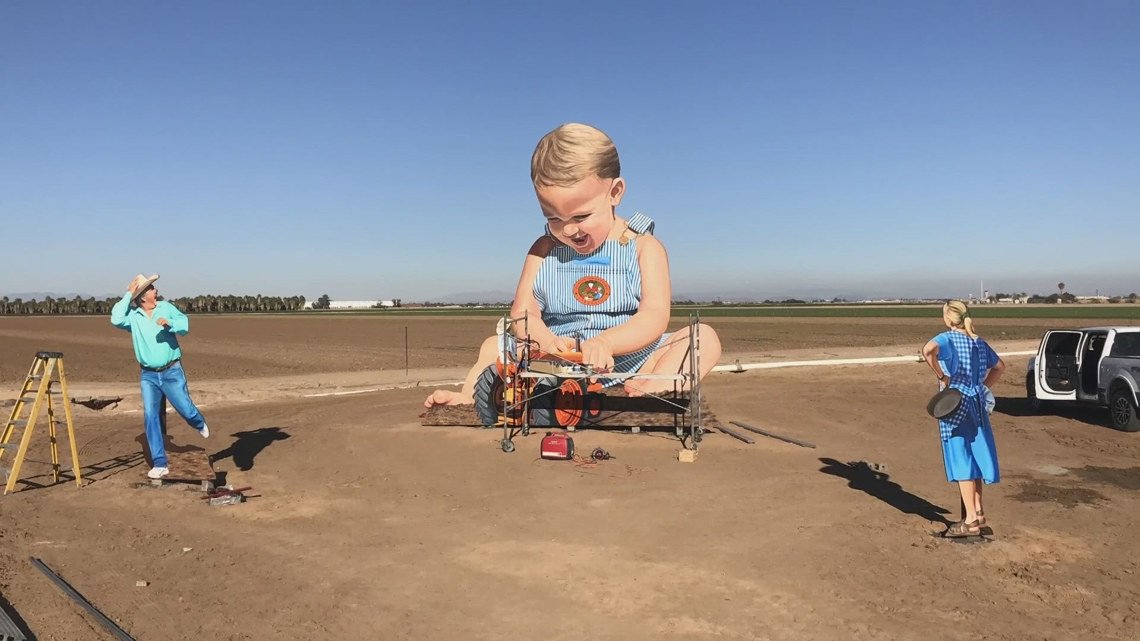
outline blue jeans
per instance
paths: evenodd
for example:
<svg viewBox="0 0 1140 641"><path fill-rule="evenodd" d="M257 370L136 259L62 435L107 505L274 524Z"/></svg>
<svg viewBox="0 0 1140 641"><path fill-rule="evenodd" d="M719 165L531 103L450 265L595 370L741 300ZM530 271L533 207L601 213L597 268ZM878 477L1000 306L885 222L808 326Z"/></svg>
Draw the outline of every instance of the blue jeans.
<svg viewBox="0 0 1140 641"><path fill-rule="evenodd" d="M205 419L194 404L189 395L186 378L180 362L160 372L142 370L140 381L146 436L154 467L166 467L168 463L165 449L163 428L164 408L163 400L166 399L191 427L201 431L206 424Z"/></svg>

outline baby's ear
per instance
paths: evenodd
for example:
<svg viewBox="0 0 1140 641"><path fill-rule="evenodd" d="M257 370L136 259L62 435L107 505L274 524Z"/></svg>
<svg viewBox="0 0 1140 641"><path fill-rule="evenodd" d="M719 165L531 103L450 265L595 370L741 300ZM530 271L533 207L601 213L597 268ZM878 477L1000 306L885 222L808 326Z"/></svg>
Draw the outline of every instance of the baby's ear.
<svg viewBox="0 0 1140 641"><path fill-rule="evenodd" d="M614 181L611 187L610 194L610 204L615 207L619 205L624 194L626 186L624 178L618 177Z"/></svg>

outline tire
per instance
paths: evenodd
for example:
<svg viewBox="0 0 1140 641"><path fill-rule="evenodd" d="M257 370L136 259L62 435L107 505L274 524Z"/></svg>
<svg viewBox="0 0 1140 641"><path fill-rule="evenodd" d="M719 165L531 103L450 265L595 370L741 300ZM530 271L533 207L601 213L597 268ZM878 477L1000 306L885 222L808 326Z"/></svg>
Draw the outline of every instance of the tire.
<svg viewBox="0 0 1140 641"><path fill-rule="evenodd" d="M489 365L481 374L477 380L474 389L474 397L476 413L484 427L492 427L500 424L503 419L501 410L503 395L503 382L499 376L495 365Z"/></svg>
<svg viewBox="0 0 1140 641"><path fill-rule="evenodd" d="M1108 405L1112 426L1116 429L1127 432L1135 432L1140 431L1140 410L1137 406L1133 393L1126 385L1116 385L1110 392L1108 399Z"/></svg>
<svg viewBox="0 0 1140 641"><path fill-rule="evenodd" d="M554 404L556 392L556 387L544 382L540 382L535 386L530 405L530 423L532 427L542 427L546 428L558 426L554 413Z"/></svg>
<svg viewBox="0 0 1140 641"><path fill-rule="evenodd" d="M1026 386L1027 404L1030 410L1035 413L1043 413L1047 411L1047 402L1038 398L1036 394L1034 374L1031 372L1026 374Z"/></svg>

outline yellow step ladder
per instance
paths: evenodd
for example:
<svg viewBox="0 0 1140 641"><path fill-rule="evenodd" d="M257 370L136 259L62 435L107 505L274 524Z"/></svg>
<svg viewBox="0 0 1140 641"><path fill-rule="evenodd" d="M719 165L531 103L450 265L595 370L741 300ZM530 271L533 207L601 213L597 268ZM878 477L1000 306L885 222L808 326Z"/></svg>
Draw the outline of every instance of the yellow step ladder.
<svg viewBox="0 0 1140 641"><path fill-rule="evenodd" d="M7 476L4 494L12 492L19 477L20 470L30 444L36 423L42 409L46 406L47 422L50 443L54 482L58 483L60 479L60 462L57 441L57 426L64 422L57 419L58 404L62 405L71 451L72 471L77 487L82 487L81 471L76 443L62 353L42 351L36 354L26 380L0 436L0 463L8 449L17 448L11 470ZM12 441L19 427L24 429L17 447ZM25 419L21 417L29 406L30 410Z"/></svg>

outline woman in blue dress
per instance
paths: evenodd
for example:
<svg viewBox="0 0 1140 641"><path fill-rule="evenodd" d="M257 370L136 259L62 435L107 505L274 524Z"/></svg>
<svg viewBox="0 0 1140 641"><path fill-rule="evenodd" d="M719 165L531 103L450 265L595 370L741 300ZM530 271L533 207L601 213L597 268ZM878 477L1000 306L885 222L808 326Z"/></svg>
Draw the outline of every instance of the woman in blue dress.
<svg viewBox="0 0 1140 641"><path fill-rule="evenodd" d="M982 500L983 484L998 483L1000 477L996 448L986 404L987 392L1001 377L1006 365L994 351L976 332L966 304L961 301L950 301L943 306L943 320L948 330L934 337L922 349L923 358L938 378L940 389L948 386L961 392L962 400L957 411L938 421L947 480L958 484L964 508L963 520L951 525L945 536L960 537L981 535L981 529L986 523Z"/></svg>

